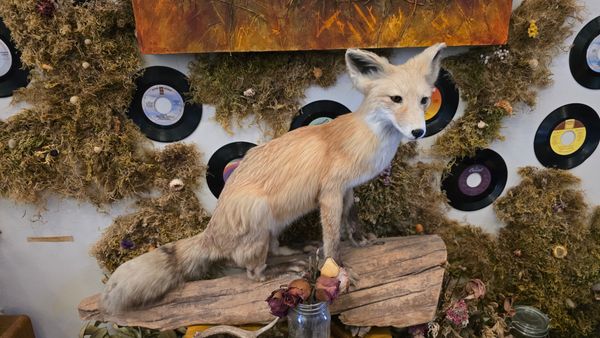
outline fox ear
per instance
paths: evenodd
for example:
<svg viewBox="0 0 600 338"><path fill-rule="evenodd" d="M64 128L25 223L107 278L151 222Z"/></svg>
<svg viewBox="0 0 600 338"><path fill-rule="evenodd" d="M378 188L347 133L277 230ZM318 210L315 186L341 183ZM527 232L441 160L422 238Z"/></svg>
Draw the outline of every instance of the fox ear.
<svg viewBox="0 0 600 338"><path fill-rule="evenodd" d="M363 93L367 90L372 80L385 76L390 64L387 59L370 52L359 49L348 49L345 55L346 65L350 76L356 88Z"/></svg>
<svg viewBox="0 0 600 338"><path fill-rule="evenodd" d="M419 54L415 56L410 60L413 64L425 77L428 83L433 86L438 77L442 56L441 58L442 50L446 47L446 43L438 43L434 45L429 47Z"/></svg>

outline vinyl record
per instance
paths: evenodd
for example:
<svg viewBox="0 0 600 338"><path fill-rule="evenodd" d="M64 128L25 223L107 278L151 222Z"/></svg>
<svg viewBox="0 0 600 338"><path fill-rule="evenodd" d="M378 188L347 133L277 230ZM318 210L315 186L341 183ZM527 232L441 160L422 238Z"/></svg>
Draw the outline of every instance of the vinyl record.
<svg viewBox="0 0 600 338"><path fill-rule="evenodd" d="M12 96L14 90L27 86L29 72L23 68L20 58L21 54L16 48L11 39L10 32L1 19L0 20L0 97L7 97Z"/></svg>
<svg viewBox="0 0 600 338"><path fill-rule="evenodd" d="M228 178L233 172L248 150L257 145L247 142L235 142L226 145L217 150L211 157L208 163L208 169L206 175L207 183L210 190L215 197L218 198Z"/></svg>
<svg viewBox="0 0 600 338"><path fill-rule="evenodd" d="M341 115L352 112L347 107L335 101L327 100L320 100L308 104L301 108L299 114L293 119L290 130L294 130L303 126L324 124Z"/></svg>
<svg viewBox="0 0 600 338"><path fill-rule="evenodd" d="M572 75L578 83L587 88L594 89L600 89L600 17L597 17L583 27L583 28L577 35L572 46L569 57L569 64Z"/></svg>
<svg viewBox="0 0 600 338"><path fill-rule="evenodd" d="M600 138L600 119L595 110L586 105L578 103L573 103L561 107L550 113L541 123L536 132L534 140L534 148L535 154L539 162L546 167L565 169L570 169L575 167L584 162L595 150L598 145Z"/></svg>
<svg viewBox="0 0 600 338"><path fill-rule="evenodd" d="M442 68L436 81L434 91L431 97L431 102L428 109L425 113L426 127L426 133L424 137L435 135L447 126L452 120L457 110L459 99L459 92L452 79L451 74Z"/></svg>
<svg viewBox="0 0 600 338"><path fill-rule="evenodd" d="M129 117L136 123L147 137L153 140L163 142L172 142L184 139L196 129L202 117L202 105L191 104L188 95L190 89L187 77L179 71L168 67L154 66L145 69L143 75L136 79L137 88L128 112Z"/></svg>
<svg viewBox="0 0 600 338"><path fill-rule="evenodd" d="M505 187L507 179L507 167L502 157L497 153L490 149L484 149L479 151L472 157L464 158L458 161L452 166L448 175L442 180L442 190L446 192L450 205L458 210L469 211L479 210L489 205L501 194Z"/></svg>

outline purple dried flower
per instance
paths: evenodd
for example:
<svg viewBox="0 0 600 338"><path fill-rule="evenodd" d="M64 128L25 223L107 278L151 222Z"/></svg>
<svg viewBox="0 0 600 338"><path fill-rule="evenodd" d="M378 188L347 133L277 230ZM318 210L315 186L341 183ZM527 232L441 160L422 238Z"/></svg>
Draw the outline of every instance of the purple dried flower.
<svg viewBox="0 0 600 338"><path fill-rule="evenodd" d="M134 248L135 248L135 243L129 239L125 238L126 239L122 239L120 243L121 248L125 249L130 250Z"/></svg>
<svg viewBox="0 0 600 338"><path fill-rule="evenodd" d="M318 301L325 301L332 305L334 300L338 297L340 289L340 285L341 283L339 279L334 277L319 276L316 282L315 288L316 290L315 295Z"/></svg>
<svg viewBox="0 0 600 338"><path fill-rule="evenodd" d="M281 318L286 316L289 310L290 306L286 304L285 299L286 289L279 289L272 292L272 293L266 300L270 308L270 313L277 317Z"/></svg>
<svg viewBox="0 0 600 338"><path fill-rule="evenodd" d="M465 327L468 325L469 321L468 307L464 299L461 299L446 311L446 318L450 321L455 325L459 327Z"/></svg>

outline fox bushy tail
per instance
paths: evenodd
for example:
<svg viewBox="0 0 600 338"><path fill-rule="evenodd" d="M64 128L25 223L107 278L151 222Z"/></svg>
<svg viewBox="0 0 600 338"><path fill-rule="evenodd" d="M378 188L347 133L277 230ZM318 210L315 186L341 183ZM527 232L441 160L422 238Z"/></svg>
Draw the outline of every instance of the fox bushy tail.
<svg viewBox="0 0 600 338"><path fill-rule="evenodd" d="M213 261L219 258L212 241L208 240L209 235L205 232L198 235L161 246L156 249L141 255L124 263L116 269L109 279L101 299L102 308L105 312L113 314L151 304L159 300L168 292L176 288L186 281L200 278L207 273Z"/></svg>

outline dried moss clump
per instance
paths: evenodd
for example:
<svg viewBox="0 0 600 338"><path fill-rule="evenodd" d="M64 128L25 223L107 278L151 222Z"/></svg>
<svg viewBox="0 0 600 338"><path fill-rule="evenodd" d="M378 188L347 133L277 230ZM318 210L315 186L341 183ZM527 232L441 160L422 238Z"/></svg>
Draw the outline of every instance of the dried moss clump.
<svg viewBox="0 0 600 338"><path fill-rule="evenodd" d="M191 189L185 188L180 191L171 191L157 198L142 199L137 202L137 209L134 213L118 217L114 221L112 225L108 227L100 240L93 246L91 253L98 261L100 265L111 273L121 264L128 260L164 244L195 235L203 231L210 218L201 206L197 197Z"/></svg>
<svg viewBox="0 0 600 338"><path fill-rule="evenodd" d="M190 68L193 99L197 102L214 105L216 109L216 119L226 130L231 131L232 122L240 123L249 117L253 117L257 123L266 123L270 136L278 136L288 131L293 116L297 114L300 108L300 102L309 86L314 85L325 87L333 85L344 68L343 54L338 52L278 52L274 53L248 53L205 55L200 55Z"/></svg>
<svg viewBox="0 0 600 338"><path fill-rule="evenodd" d="M389 173L385 172L377 178L356 189L357 203L360 218L365 224L367 230L381 236L408 235L415 234L415 225L419 223L423 225L426 233L432 233L435 229L448 223L443 202L447 199L438 187L440 173L443 167L436 164L412 163L417 152L415 143L408 143L400 147L391 165Z"/></svg>
<svg viewBox="0 0 600 338"><path fill-rule="evenodd" d="M151 149L146 139L124 113L129 105L134 88L133 80L141 65L134 34L134 22L130 1L95 1L76 6L70 1L59 1L51 16L41 16L36 9L37 0L5 0L0 3L0 15L11 31L15 43L22 52L22 62L32 69L30 85L14 94L16 100L29 102L32 106L0 124L0 170L4 178L0 181L0 194L19 201L40 202L48 192L101 204L125 197L136 196L157 186L164 187L164 179L180 176L192 185L199 177L197 171L187 167L198 162L199 155L193 147L171 147L164 155Z"/></svg>
<svg viewBox="0 0 600 338"><path fill-rule="evenodd" d="M444 67L449 70L461 91L461 95L467 103L464 116L451 126L436 140L435 151L442 156L459 157L471 155L478 149L486 147L500 136L501 121L509 113L505 110L495 107L496 102L505 101L514 106L522 103L534 106L538 88L551 84L551 73L548 67L563 42L572 32L572 19L579 12L576 0L525 0L512 14L510 26L509 40L506 46L473 48L469 52L448 58L444 61ZM533 20L539 29L539 35L531 38L527 30ZM488 125L484 128L477 127L480 120Z"/></svg>

